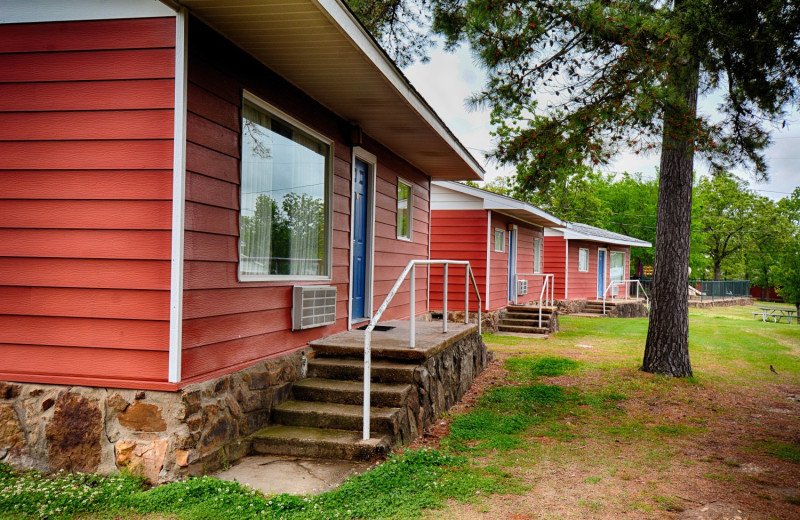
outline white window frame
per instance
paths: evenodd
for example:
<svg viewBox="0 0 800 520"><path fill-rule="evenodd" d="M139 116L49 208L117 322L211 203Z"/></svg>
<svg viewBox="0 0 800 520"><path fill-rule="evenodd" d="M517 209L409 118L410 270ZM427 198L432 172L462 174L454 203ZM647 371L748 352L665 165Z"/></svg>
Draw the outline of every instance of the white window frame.
<svg viewBox="0 0 800 520"><path fill-rule="evenodd" d="M310 275L242 274L238 265L241 261L240 252L241 242L237 240L237 274L239 282L288 281L332 281L332 247L333 165L335 154L333 140L318 132L248 91L243 89L242 98L242 107L245 100L288 124L297 128L328 145L329 153L325 175L325 238L326 242L325 255L325 266L327 275ZM240 167L244 157L243 145L245 140L240 138ZM239 215L241 217L242 198L241 194L242 186L240 178L239 195L240 208ZM240 113L240 132L243 132L243 108ZM241 219L238 225L241 232Z"/></svg>
<svg viewBox="0 0 800 520"><path fill-rule="evenodd" d="M494 228L494 252L505 252L506 233L504 229L500 228Z"/></svg>
<svg viewBox="0 0 800 520"><path fill-rule="evenodd" d="M407 234L402 234L398 222L396 226L396 237L398 240L409 241L409 242L413 240L413 206L414 194L413 183L409 182L399 177L397 179L397 206L396 210L397 210L396 216L399 217L400 209L400 204L399 193L401 184L408 187L408 201Z"/></svg>
<svg viewBox="0 0 800 520"><path fill-rule="evenodd" d="M579 248L578 253L578 272L589 272L589 248ZM582 260L581 256L585 254L585 259ZM581 267L583 263L583 268Z"/></svg>
<svg viewBox="0 0 800 520"><path fill-rule="evenodd" d="M534 238L534 247L533 272L536 274L540 274L542 271L542 238Z"/></svg>

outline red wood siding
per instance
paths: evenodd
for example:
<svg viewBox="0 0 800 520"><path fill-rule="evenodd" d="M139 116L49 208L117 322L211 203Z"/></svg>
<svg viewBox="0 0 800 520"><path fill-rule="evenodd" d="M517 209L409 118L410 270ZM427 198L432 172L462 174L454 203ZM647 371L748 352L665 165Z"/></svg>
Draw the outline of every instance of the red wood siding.
<svg viewBox="0 0 800 520"><path fill-rule="evenodd" d="M183 345L183 384L232 372L262 360L291 352L314 340L346 329L349 310L351 173L351 152L345 132L349 125L195 20L191 21L190 32L187 135L187 167ZM245 89L333 141L332 254L332 280L321 282L238 282L238 260L241 98ZM373 306L376 310L409 260L428 258L429 178L366 136L363 148L377 156L377 165L374 249L375 253ZM303 283L337 286L336 324L297 332L291 332L291 286ZM413 184L413 242L396 240L397 176ZM384 319L408 317L409 288L406 284L395 297ZM416 312L426 312L426 272L420 269L417 274Z"/></svg>
<svg viewBox="0 0 800 520"><path fill-rule="evenodd" d="M622 252L626 255L623 274L625 280L629 278L629 272L630 254L629 247L609 245L600 243L576 240L569 240L569 271L568 280L569 284L567 298L572 299L584 298L591 299L596 299L598 294L598 250L602 248L606 249L605 272L605 288L610 284L610 252ZM578 272L578 261L579 249L589 249L588 272ZM619 296L624 297L625 289L620 287Z"/></svg>
<svg viewBox="0 0 800 520"><path fill-rule="evenodd" d="M544 238L544 251L543 268L544 272L554 274L554 299L565 299L566 265L566 248L565 241L562 237L554 236L548 236Z"/></svg>
<svg viewBox="0 0 800 520"><path fill-rule="evenodd" d="M528 275L534 273L534 239L543 239L543 232L542 228L534 227L519 221L511 220L512 223L516 223L518 227L517 266L518 280L528 280L528 291L527 295L518 296L518 303L524 303L538 301L541 292L543 281L543 276L519 276L519 274ZM544 274L544 266L541 262L544 256L544 252L540 252L540 270ZM541 246L544 250L544 241Z"/></svg>
<svg viewBox="0 0 800 520"><path fill-rule="evenodd" d="M170 269L175 19L166 18L4 25L0 35L0 319L0 380L155 389L174 389L167 381Z"/></svg>
<svg viewBox="0 0 800 520"><path fill-rule="evenodd" d="M489 290L490 296L488 310L499 310L508 304L508 224L518 225L517 246L517 273L533 273L533 239L542 237L542 231L516 219L492 211L491 227L487 228L489 214L488 210L439 210L433 212L431 248L431 258L440 259L467 260L471 263L482 299L482 309L487 309L486 298L487 252L491 261ZM463 269L451 267L448 291L448 310L464 310ZM430 295L431 293L431 309L442 310L442 268L435 268L432 272ZM525 276L529 281L529 293L519 297L518 302L522 303L537 300L541 289L541 277ZM503 253L494 251L494 228L506 230L506 241ZM474 309L475 300L472 288L470 288L470 306Z"/></svg>
<svg viewBox="0 0 800 520"><path fill-rule="evenodd" d="M480 292L483 311L485 308L486 296L487 224L488 220L487 211L483 210L432 210L431 229L431 258L469 261ZM464 310L464 285L465 275L463 267L449 266L448 271L448 310ZM431 270L430 295L430 306L432 310L443 310L443 268L434 266ZM474 312L477 302L473 288L469 287L470 309Z"/></svg>
<svg viewBox="0 0 800 520"><path fill-rule="evenodd" d="M568 269L569 267L567 299L573 299L584 298L593 299L597 299L597 283L598 277L597 272L598 246L596 243L573 240L568 241L569 250ZM579 249L588 249L588 271L584 272L579 272L578 267Z"/></svg>
<svg viewBox="0 0 800 520"><path fill-rule="evenodd" d="M489 233L490 237L489 244L490 259L489 280L489 310L496 310L507 306L508 302L508 267L509 237L507 227L507 218L492 211L491 222ZM495 229L501 229L505 230L505 239L503 251L499 252L495 251L494 244L494 237Z"/></svg>

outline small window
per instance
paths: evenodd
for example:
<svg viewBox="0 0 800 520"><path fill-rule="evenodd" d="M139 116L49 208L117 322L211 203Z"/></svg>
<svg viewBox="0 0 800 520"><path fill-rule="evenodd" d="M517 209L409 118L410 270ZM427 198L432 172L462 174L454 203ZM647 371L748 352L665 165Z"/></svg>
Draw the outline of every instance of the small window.
<svg viewBox="0 0 800 520"><path fill-rule="evenodd" d="M411 185L398 179L397 190L397 239L411 240L412 236L412 221L413 193Z"/></svg>
<svg viewBox="0 0 800 520"><path fill-rule="evenodd" d="M589 272L589 249L579 248L578 267L578 271L583 272Z"/></svg>
<svg viewBox="0 0 800 520"><path fill-rule="evenodd" d="M504 252L505 250L504 245L505 247L505 230L497 228L495 228L494 233L494 252Z"/></svg>
<svg viewBox="0 0 800 520"><path fill-rule="evenodd" d="M534 267L534 273L541 273L541 266L542 240L538 238L534 238L534 261L533 259Z"/></svg>

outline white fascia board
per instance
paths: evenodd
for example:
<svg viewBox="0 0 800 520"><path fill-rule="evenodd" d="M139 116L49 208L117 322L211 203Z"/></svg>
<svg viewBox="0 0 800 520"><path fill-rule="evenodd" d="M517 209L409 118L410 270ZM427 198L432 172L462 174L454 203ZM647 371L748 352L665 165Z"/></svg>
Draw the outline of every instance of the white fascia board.
<svg viewBox="0 0 800 520"><path fill-rule="evenodd" d="M516 210L523 211L549 221L554 225L559 226L565 226L566 222L538 208L527 203L498 194L456 182L448 181L433 181L433 185L438 187L465 195L477 200L483 200L483 209L492 210Z"/></svg>
<svg viewBox="0 0 800 520"><path fill-rule="evenodd" d="M576 232L568 229L558 229L562 232L564 237L568 239L579 240L602 243L605 244L610 244L634 247L652 247L651 243L637 239L625 240L594 236Z"/></svg>
<svg viewBox="0 0 800 520"><path fill-rule="evenodd" d="M157 0L84 0L67 2L63 0L0 0L0 24L71 21L162 17L175 16L176 12Z"/></svg>
<svg viewBox="0 0 800 520"><path fill-rule="evenodd" d="M484 176L484 170L476 160L457 139L423 98L410 84L398 68L377 44L373 38L356 19L352 13L344 6L341 0L314 0L322 9L342 30L368 58L414 110L430 125L471 168L482 180Z"/></svg>

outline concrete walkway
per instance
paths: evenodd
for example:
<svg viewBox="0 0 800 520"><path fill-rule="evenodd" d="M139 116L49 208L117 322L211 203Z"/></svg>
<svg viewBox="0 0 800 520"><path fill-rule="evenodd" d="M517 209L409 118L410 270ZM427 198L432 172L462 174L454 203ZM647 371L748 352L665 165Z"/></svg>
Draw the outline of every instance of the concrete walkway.
<svg viewBox="0 0 800 520"><path fill-rule="evenodd" d="M362 473L372 467L374 463L337 460L316 459L270 456L250 456L242 459L235 465L226 470L212 475L223 480L235 481L261 491L268 495L287 493L295 495L318 494L334 489L343 483L348 477Z"/></svg>

